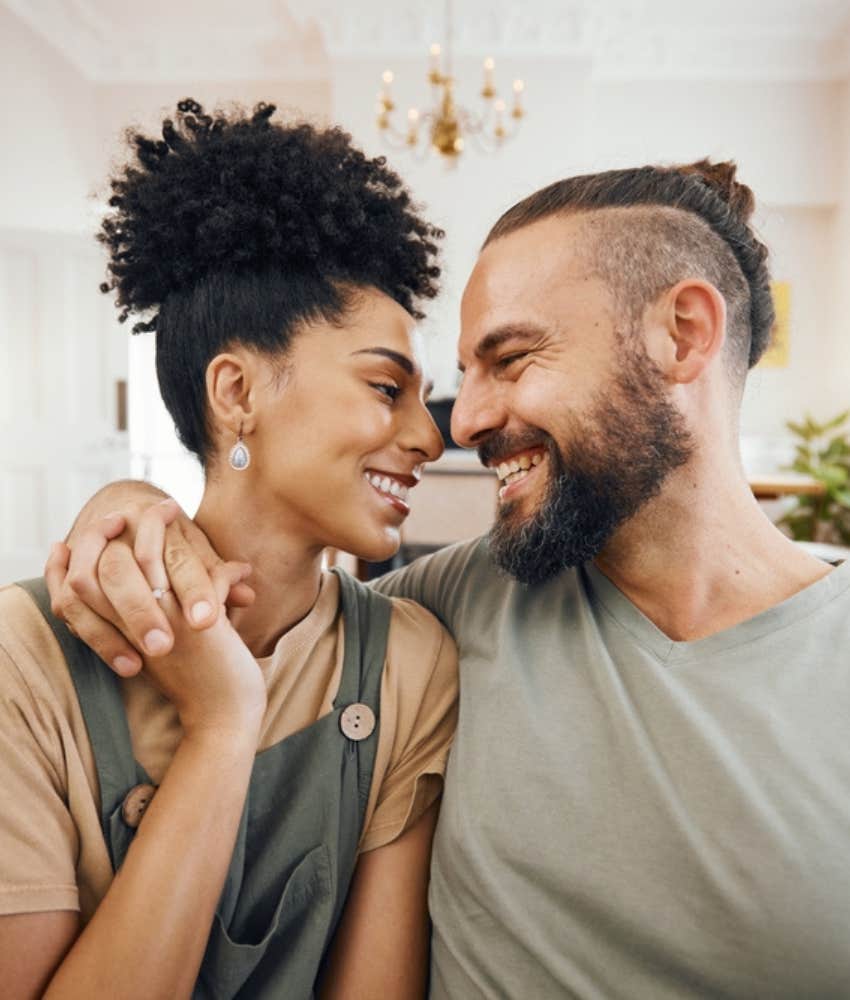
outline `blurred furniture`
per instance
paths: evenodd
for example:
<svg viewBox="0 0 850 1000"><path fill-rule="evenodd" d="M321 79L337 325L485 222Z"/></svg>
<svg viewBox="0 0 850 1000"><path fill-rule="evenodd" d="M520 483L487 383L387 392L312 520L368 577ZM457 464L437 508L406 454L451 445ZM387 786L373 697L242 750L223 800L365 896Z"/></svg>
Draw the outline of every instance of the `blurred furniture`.
<svg viewBox="0 0 850 1000"><path fill-rule="evenodd" d="M499 483L495 473L481 466L476 452L451 448L437 461L426 467L420 483L411 493L411 512L403 526L403 545L408 546L422 546L437 547L486 533L493 522L497 508Z"/></svg>
<svg viewBox="0 0 850 1000"><path fill-rule="evenodd" d="M805 476L790 474L777 473L769 475L757 475L749 477L749 483L755 497L760 500L769 500L778 499L786 496L803 495L821 496L826 491L823 483Z"/></svg>
<svg viewBox="0 0 850 1000"><path fill-rule="evenodd" d="M799 541L796 544L818 558L819 558L831 563L835 563L850 559L850 548L844 546L820 542Z"/></svg>

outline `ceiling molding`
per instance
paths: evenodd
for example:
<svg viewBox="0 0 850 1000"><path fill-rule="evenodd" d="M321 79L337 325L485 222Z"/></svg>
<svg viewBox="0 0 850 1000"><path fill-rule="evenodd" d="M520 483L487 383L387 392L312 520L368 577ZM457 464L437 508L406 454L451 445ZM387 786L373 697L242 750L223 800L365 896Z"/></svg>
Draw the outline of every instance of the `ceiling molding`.
<svg viewBox="0 0 850 1000"><path fill-rule="evenodd" d="M2 0L5 5L72 63L86 77L97 82L191 82L203 79L298 80L328 79L331 59L425 56L430 42L446 40L442 4L407 1L365 0L344 4L336 0L225 0L181 0L180 5L150 4L148 16L140 16L138 7L99 0ZM850 67L850 10L846 0L716 0L708 7L674 0L502 0L464 0L455 4L453 43L455 54L586 59L596 80L665 79L831 80L847 78Z"/></svg>
<svg viewBox="0 0 850 1000"><path fill-rule="evenodd" d="M108 0L4 0L3 4L73 64L82 75L94 83L192 83L202 80L328 80L329 72L324 41L316 24L293 19L285 3L273 1L262 4L247 0L242 11L230 2L228 17L215 17L215 3L199 5L210 9L210 16L192 17L192 3L187 3L183 17L169 17L166 32L161 21L126 24L119 6Z"/></svg>

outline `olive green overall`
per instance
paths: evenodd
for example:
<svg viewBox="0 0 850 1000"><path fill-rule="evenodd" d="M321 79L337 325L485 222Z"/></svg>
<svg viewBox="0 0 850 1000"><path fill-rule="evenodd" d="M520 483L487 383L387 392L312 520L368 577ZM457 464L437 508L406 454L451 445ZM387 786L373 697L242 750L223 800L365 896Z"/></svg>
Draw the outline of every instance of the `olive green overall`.
<svg viewBox="0 0 850 1000"><path fill-rule="evenodd" d="M257 754L229 870L217 908L194 994L198 998L285 998L289 1000L312 997L318 971L341 914L355 864L371 783L378 737L378 726L363 740L348 739L341 730L340 716L349 705L369 705L377 721L391 603L343 572L339 573L345 629L344 657L341 681L331 714ZM44 580L23 582L56 635L72 676L94 754L100 789L102 826L115 871L120 867L135 833L122 807L129 792L151 780L134 758L118 677L51 613Z"/></svg>

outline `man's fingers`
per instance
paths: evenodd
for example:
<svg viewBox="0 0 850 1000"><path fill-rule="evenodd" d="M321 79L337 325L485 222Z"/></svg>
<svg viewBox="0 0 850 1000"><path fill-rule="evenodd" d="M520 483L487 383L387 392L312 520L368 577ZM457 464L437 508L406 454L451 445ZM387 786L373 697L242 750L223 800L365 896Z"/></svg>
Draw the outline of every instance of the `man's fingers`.
<svg viewBox="0 0 850 1000"><path fill-rule="evenodd" d="M194 543L188 539L179 523L173 523L166 528L164 559L171 587L180 604L186 621L195 629L205 629L216 621L221 604L211 574L196 550Z"/></svg>
<svg viewBox="0 0 850 1000"><path fill-rule="evenodd" d="M122 676L131 676L139 672L142 666L142 659L126 638L117 628L92 611L69 590L72 596L64 601L61 606L61 615L72 634L79 636L103 660Z"/></svg>
<svg viewBox="0 0 850 1000"><path fill-rule="evenodd" d="M62 542L56 542L51 547L49 556L44 568L44 576L51 599L51 608L54 614L58 616L59 602L67 574L67 569L71 554L70 549Z"/></svg>
<svg viewBox="0 0 850 1000"><path fill-rule="evenodd" d="M223 561L211 545L203 531L190 519L184 517L180 519L180 526L186 539L192 547L194 551L208 571L212 571L215 566Z"/></svg>
<svg viewBox="0 0 850 1000"><path fill-rule="evenodd" d="M120 515L114 514L103 518L93 524L80 535L71 552L67 575L64 582L64 587L69 589L89 607L92 611L115 624L115 618L113 610L102 591L97 573L98 563L104 551L110 542L123 532L126 520ZM66 594L60 600L71 601L70 596Z"/></svg>
<svg viewBox="0 0 850 1000"><path fill-rule="evenodd" d="M103 551L98 567L98 579L106 599L110 602L122 630L137 649L150 656L160 656L170 651L173 644L173 634L167 618L154 597L148 581L136 562L133 552L125 542L114 542ZM88 642L88 636L80 631L80 636Z"/></svg>
<svg viewBox="0 0 850 1000"><path fill-rule="evenodd" d="M81 635L93 650L121 676L132 676L142 668L142 659L117 628L89 609L66 583L67 571L72 552L65 543L57 542L52 547L45 567L44 574L50 595L52 612L64 620L72 634Z"/></svg>
<svg viewBox="0 0 850 1000"><path fill-rule="evenodd" d="M256 598L256 594L254 590L248 583L242 582L238 582L232 586L228 597L225 601L226 607L247 607L253 604Z"/></svg>
<svg viewBox="0 0 850 1000"><path fill-rule="evenodd" d="M251 564L240 562L231 561L227 562L219 562L217 566L213 568L211 576L219 605L233 604L232 597L233 592L251 572ZM243 585L251 595L251 600L247 603L252 603L254 592L248 585Z"/></svg>
<svg viewBox="0 0 850 1000"><path fill-rule="evenodd" d="M176 519L180 509L176 501L169 499L148 508L140 519L134 543L134 555L151 588L168 588L169 579L164 560L164 551L166 528Z"/></svg>

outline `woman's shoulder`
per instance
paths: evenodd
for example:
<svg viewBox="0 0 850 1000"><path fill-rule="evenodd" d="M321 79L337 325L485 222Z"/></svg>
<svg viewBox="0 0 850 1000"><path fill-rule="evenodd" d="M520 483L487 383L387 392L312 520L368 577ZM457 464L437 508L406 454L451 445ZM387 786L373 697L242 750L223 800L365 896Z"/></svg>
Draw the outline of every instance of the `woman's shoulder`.
<svg viewBox="0 0 850 1000"><path fill-rule="evenodd" d="M401 687L411 689L437 684L445 690L457 692L457 651L453 638L435 615L411 599L403 598L390 598L392 608L387 646L386 669Z"/></svg>
<svg viewBox="0 0 850 1000"><path fill-rule="evenodd" d="M14 583L0 586L0 646L5 654L5 658L17 663L41 659L55 642L50 627L31 597L22 587Z"/></svg>
<svg viewBox="0 0 850 1000"><path fill-rule="evenodd" d="M456 726L458 690L457 653L452 637L431 613L407 598L392 598L392 610L381 690L380 707L381 729L368 817L360 849L366 851L386 845L411 827L440 794L449 750Z"/></svg>
<svg viewBox="0 0 850 1000"><path fill-rule="evenodd" d="M66 662L50 626L27 591L16 584L0 585L0 693L6 697L27 692L29 696L40 701L58 699L63 705L72 699L71 682Z"/></svg>

